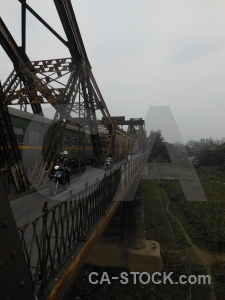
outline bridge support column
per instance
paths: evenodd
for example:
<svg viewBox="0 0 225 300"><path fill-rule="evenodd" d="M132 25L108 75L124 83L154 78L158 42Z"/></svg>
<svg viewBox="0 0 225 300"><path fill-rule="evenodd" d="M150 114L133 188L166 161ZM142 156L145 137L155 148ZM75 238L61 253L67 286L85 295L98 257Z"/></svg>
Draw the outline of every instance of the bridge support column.
<svg viewBox="0 0 225 300"><path fill-rule="evenodd" d="M160 253L160 246L158 242L151 240L146 240L144 213L144 207L142 199L141 183L138 187L134 185L133 191L125 200L121 202L121 205L110 222L107 228L99 240L94 246L92 250L88 255L85 262L100 267L126 267L129 271L140 272L146 272L153 273L162 271L162 259Z"/></svg>
<svg viewBox="0 0 225 300"><path fill-rule="evenodd" d="M140 184L135 195L134 199L131 201L126 201L123 203L124 217L124 247L128 248L129 249L136 249L136 250L145 248L146 246L145 220L144 219L144 209L143 205L142 196L141 186Z"/></svg>

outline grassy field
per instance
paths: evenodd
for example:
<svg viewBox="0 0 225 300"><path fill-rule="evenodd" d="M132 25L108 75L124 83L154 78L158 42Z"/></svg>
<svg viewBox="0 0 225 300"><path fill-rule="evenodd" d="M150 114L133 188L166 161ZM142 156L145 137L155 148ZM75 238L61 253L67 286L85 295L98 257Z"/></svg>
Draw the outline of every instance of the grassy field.
<svg viewBox="0 0 225 300"><path fill-rule="evenodd" d="M208 273L198 260L194 259L190 244L187 240L178 223L174 218L169 211L177 218L181 221L185 229L194 241L199 241L198 229L193 225L188 223L182 211L180 206L170 199L174 192L176 196L181 192L177 190L178 181L169 189L167 183L157 180L143 180L142 184L143 198L145 214L146 234L147 239L155 240L160 243L162 256L164 264L164 271L173 272L176 277L183 274L190 275L202 275ZM128 284L124 285L118 280L95 285L91 284L88 279L88 275L92 272L96 272L99 274L108 273L110 278L120 276L121 272L128 270L117 268L100 268L88 265L84 265L71 290L65 298L65 300L74 299L98 299L116 299L120 300L131 299L165 300L188 299L210 299L210 286L206 285L187 285L155 284L151 283L145 284L138 282L135 285L131 277ZM218 284L217 299L223 299L219 295L223 293L222 288ZM221 269L217 276L222 278ZM200 241L197 245L204 246Z"/></svg>
<svg viewBox="0 0 225 300"><path fill-rule="evenodd" d="M225 289L225 254L224 256L225 248L225 220L224 216L225 208L225 188L224 175L220 170L205 168L199 170L198 175L205 193L207 200L206 202L190 202L186 201L184 194L178 181L168 180L163 180L163 189L170 202L170 210L177 219L179 219L193 243L209 256L211 261L210 270L215 282L215 289L216 299L220 300L224 299ZM191 256L191 253L187 251L187 255Z"/></svg>

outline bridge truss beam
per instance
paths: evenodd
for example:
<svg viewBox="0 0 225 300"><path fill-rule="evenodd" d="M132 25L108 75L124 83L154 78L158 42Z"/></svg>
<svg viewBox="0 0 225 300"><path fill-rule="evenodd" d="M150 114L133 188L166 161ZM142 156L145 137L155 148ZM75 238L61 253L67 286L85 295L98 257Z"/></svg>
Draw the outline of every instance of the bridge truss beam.
<svg viewBox="0 0 225 300"><path fill-rule="evenodd" d="M72 6L71 0L53 0L59 17L66 36L67 40L63 39L51 26L26 3L26 0L18 0L21 4L21 14L22 46L18 46L1 18L0 19L0 43L14 65L14 69L3 85L3 89L7 105L19 104L26 110L27 104L31 105L34 114L44 115L42 108L44 104L51 104L55 111L53 122L58 122L63 126L57 126L53 136L51 130L45 134L43 153L41 160L41 169L34 170L35 177L39 177L39 183L42 184L44 174L48 174L61 146L60 140L66 127L67 121L72 125L83 127L83 130L88 129L90 133L94 154L97 159L97 164L101 165L106 157L110 152L114 154L117 126L111 117L93 74L91 68ZM26 16L28 11L69 50L71 57L67 58L31 61L26 52L26 29L27 31ZM107 138L105 149L102 152L99 133L100 128L104 128ZM96 117L97 109L101 112L104 120L103 124L99 127ZM74 122L74 115L79 118L78 122ZM130 130L129 134L134 134L135 130ZM85 126L81 123L83 118L85 121Z"/></svg>
<svg viewBox="0 0 225 300"><path fill-rule="evenodd" d="M54 107L55 111L54 121L70 120L70 124L77 125L72 119L71 114L73 112L85 117L90 131L92 144L95 155L98 159L100 165L104 156L113 151L114 135L114 125L111 119L109 112L92 73L91 68L84 46L72 5L70 0L53 0L67 38L67 42L44 20L26 3L26 0L18 0L21 4L21 11L22 47L18 46L1 18L0 19L0 41L3 48L13 63L14 69L7 79L3 86L4 93L7 105L19 104L25 109L29 103L34 114L43 115L42 105L46 104L50 104ZM26 14L28 10L32 15L64 44L69 50L71 54L71 58L54 59L36 61L32 62L26 54ZM96 118L96 110L100 110L103 116L107 117L107 121L104 125L108 133L108 140L106 150L102 153L99 133ZM44 150L45 153L53 153L57 154L60 145L59 141L66 127L66 123L60 127L53 137L47 133L45 139L47 140L51 138L53 142L49 148ZM51 167L54 157L43 155L44 161L43 167L39 175L44 173L47 169ZM65 76L69 77L67 84L65 84ZM55 84L59 84L58 88Z"/></svg>
<svg viewBox="0 0 225 300"><path fill-rule="evenodd" d="M22 192L29 189L29 184L22 163L20 155L18 148L17 141L13 129L9 115L8 109L5 100L1 84L0 85L0 172L6 189L8 193L13 192Z"/></svg>

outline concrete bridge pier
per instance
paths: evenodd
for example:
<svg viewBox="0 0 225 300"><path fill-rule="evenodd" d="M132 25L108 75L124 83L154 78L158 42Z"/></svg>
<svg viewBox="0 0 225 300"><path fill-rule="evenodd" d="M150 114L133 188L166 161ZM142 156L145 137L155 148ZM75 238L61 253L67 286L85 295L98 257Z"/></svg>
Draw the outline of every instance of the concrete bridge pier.
<svg viewBox="0 0 225 300"><path fill-rule="evenodd" d="M123 237L124 246L125 248L138 250L139 249L144 249L146 246L146 236L145 227L144 210L142 198L141 188L140 184L135 195L134 199L131 201L125 201L123 204L123 231L124 239Z"/></svg>
<svg viewBox="0 0 225 300"><path fill-rule="evenodd" d="M121 205L110 222L106 230L101 237L93 247L86 259L85 263L101 267L122 267L134 272L146 272L150 273L159 272L162 270L162 261L160 253L160 246L158 242L150 240L146 240L144 210L142 198L141 187L139 186L133 200L131 201L123 201Z"/></svg>

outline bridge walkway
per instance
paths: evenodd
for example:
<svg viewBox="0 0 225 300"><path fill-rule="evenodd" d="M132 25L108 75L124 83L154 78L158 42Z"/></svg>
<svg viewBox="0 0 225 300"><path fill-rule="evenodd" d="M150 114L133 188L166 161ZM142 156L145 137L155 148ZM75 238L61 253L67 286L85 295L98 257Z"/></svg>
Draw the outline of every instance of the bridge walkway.
<svg viewBox="0 0 225 300"><path fill-rule="evenodd" d="M148 154L133 157L131 161L122 163L115 166L112 170L108 171L100 169L90 169L78 178L74 179L69 189L59 194L53 198L49 196L49 189L40 190L36 193L11 201L11 205L18 228L27 262L33 281L35 293L39 299L61 299L65 293L85 259L86 255L105 228L127 193L131 191L140 171L147 161Z"/></svg>

